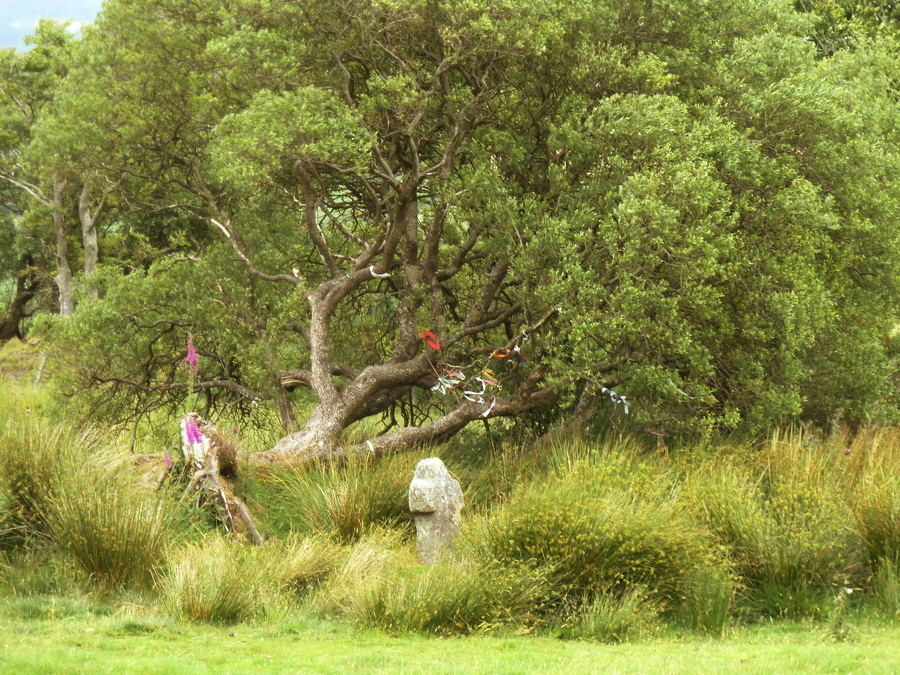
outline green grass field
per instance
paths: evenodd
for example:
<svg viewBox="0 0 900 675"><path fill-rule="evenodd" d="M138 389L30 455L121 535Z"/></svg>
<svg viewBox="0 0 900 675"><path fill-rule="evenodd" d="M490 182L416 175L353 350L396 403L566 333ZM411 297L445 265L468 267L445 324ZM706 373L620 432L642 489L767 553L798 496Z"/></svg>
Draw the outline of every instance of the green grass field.
<svg viewBox="0 0 900 675"><path fill-rule="evenodd" d="M663 635L621 645L606 645L533 636L503 635L476 635L463 638L441 638L406 635L396 637L320 620L295 617L278 625L245 624L227 627L210 627L141 616L133 607L103 616L62 599L55 609L51 598L35 605L35 599L7 600L0 615L0 671L11 673L85 673L108 672L146 673L267 672L352 673L591 673L894 673L900 671L900 626L863 622L853 626L851 639L834 643L826 626L803 623L780 623L735 630L719 640L687 634Z"/></svg>

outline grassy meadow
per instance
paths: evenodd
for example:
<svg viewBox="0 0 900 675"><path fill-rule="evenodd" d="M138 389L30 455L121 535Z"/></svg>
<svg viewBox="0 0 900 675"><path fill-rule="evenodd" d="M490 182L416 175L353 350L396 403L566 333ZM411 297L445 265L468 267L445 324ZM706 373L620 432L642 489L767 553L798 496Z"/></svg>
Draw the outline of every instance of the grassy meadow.
<svg viewBox="0 0 900 675"><path fill-rule="evenodd" d="M159 429L137 439L97 427L79 428L32 379L39 360L33 350L13 342L0 350L0 668L9 672L192 672L220 671L389 672L692 672L729 669L739 672L895 672L900 666L900 429L878 428L813 437L808 431L784 430L764 442L693 444L658 452L629 437L572 438L537 444L474 432L432 451L243 477L240 489L268 543L259 549L223 533L209 511L182 497L184 485L174 478L157 488L134 463L131 452L162 454ZM463 530L453 553L434 566L418 565L405 494L416 462L429 454L438 454L462 483L466 496ZM169 445L178 444L178 420L160 420L172 430Z"/></svg>

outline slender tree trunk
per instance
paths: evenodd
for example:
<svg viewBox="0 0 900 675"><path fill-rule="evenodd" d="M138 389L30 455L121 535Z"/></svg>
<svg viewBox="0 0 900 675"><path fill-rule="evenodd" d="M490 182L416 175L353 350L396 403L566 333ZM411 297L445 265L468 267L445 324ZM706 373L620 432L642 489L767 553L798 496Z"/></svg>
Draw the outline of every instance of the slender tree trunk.
<svg viewBox="0 0 900 675"><path fill-rule="evenodd" d="M84 273L85 279L89 279L95 272L98 260L98 247L96 225L98 211L92 214L90 209L91 203L91 187L85 182L79 200L79 217L81 225L84 254ZM97 298L97 288L89 287L86 294L90 297Z"/></svg>
<svg viewBox="0 0 900 675"><path fill-rule="evenodd" d="M59 293L59 315L64 316L71 316L74 312L74 300L72 286L72 276L68 261L67 234L65 224L65 214L63 206L63 200L66 184L65 180L57 180L54 185L53 199L51 204L56 244L57 271L56 282Z"/></svg>

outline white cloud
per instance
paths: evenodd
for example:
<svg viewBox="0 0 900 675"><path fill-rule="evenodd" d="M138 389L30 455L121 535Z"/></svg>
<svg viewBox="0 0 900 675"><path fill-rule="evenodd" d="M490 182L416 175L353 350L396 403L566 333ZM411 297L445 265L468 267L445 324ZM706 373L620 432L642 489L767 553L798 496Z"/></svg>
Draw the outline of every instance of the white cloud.
<svg viewBox="0 0 900 675"><path fill-rule="evenodd" d="M8 26L18 32L25 31L31 31L38 25L39 17L27 17L25 18L20 18L9 21Z"/></svg>
<svg viewBox="0 0 900 675"><path fill-rule="evenodd" d="M80 21L74 21L66 28L67 32L74 34L79 32L84 26L89 25L90 22Z"/></svg>

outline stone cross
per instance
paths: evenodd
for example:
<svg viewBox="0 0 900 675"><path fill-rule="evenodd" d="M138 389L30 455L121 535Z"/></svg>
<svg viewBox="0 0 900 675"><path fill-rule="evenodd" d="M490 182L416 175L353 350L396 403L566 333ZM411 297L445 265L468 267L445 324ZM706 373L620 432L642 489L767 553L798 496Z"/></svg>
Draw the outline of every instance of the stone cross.
<svg viewBox="0 0 900 675"><path fill-rule="evenodd" d="M459 481L453 478L441 460L435 457L422 460L418 463L408 493L410 510L414 514L417 536L417 549L421 562L428 564L434 563L442 551L451 548L460 528L460 512L464 505L463 493Z"/></svg>

